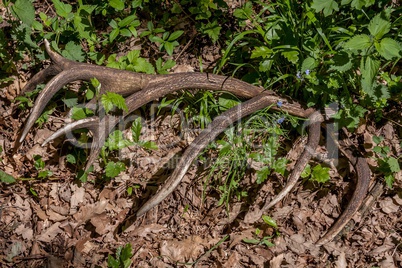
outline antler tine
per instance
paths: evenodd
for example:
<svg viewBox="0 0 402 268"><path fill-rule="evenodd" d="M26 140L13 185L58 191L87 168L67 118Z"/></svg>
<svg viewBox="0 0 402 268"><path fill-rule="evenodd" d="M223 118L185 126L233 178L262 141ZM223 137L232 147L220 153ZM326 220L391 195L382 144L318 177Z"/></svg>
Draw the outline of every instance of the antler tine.
<svg viewBox="0 0 402 268"><path fill-rule="evenodd" d="M181 158L173 173L158 192L157 194L152 197L140 208L136 214L137 217L141 216L164 200L168 195L172 193L181 181L196 157L205 147L229 126L238 120L252 113L276 103L280 98L272 95L268 92L263 92L249 100L238 105L224 112L213 120L209 125L208 128L201 132L196 138L188 147ZM288 109L293 112L292 114L304 117L306 112L305 110L295 105L290 104L291 108ZM273 106L272 109L278 109Z"/></svg>
<svg viewBox="0 0 402 268"><path fill-rule="evenodd" d="M270 201L270 202L265 204L261 210L261 214L265 212L283 199L293 188L296 184L299 178L305 167L315 153L319 143L320 137L320 126L324 119L322 115L318 112L314 112L313 114L309 116L308 121L309 126L308 139L307 143L303 151L295 165L289 177L288 181L286 185L277 196Z"/></svg>
<svg viewBox="0 0 402 268"><path fill-rule="evenodd" d="M92 76L89 77L87 73L83 72L81 69L77 68L78 69L71 69L67 71L63 71L51 79L46 86L41 92L37 98L33 107L33 109L26 123L21 136L19 142L22 142L25 138L30 129L33 125L50 100L56 93L59 90L66 84L72 81L82 79L89 80Z"/></svg>

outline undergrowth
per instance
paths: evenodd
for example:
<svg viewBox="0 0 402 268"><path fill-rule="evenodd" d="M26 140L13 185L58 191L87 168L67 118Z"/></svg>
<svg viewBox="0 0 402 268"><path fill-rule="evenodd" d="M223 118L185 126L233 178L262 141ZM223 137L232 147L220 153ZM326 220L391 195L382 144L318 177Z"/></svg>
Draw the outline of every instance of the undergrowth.
<svg viewBox="0 0 402 268"><path fill-rule="evenodd" d="M165 74L173 68L182 52L199 54L199 44L218 47L221 52L220 58L211 65L214 73L237 77L248 82L279 93L288 95L312 107L321 108L337 102L339 109L335 117L339 126L353 131L366 119L376 122L383 120L383 111L402 99L401 74L398 67L402 53L402 30L401 7L391 1L356 0L270 1L248 1L232 10L223 0L133 1L116 0L104 1L49 1L49 6L38 1L17 0L13 1L2 1L0 23L0 85L7 87L20 72L33 73L39 69L47 57L41 45L44 39L48 39L53 49L68 59L138 72ZM213 150L217 156L210 168L211 172L206 181L212 178L219 182L216 187L220 195L219 204L227 204L233 196L244 197L248 194L241 186L241 181L249 167L250 160L263 165L256 169L257 183L262 183L274 172L285 175L286 158L282 155L277 155L281 142L289 131L297 129L298 120L285 115L264 110L249 117L236 126L229 129L208 147L207 152ZM189 92L163 99L161 107L169 105L180 108L193 126L203 128L211 122L216 115L238 103L238 99L226 94L201 91L197 93ZM156 150L156 144L148 144L140 141L141 123L136 121L132 127L134 143L124 140L121 132L113 132L102 152L102 159L107 169L106 175L111 178L119 174L126 167L120 162L113 162L108 158L111 151L134 144ZM400 159L387 149L375 147L381 166L377 172L385 175L389 186L392 187L393 175L400 170ZM70 108L75 106L81 98L88 100L96 96L95 86L89 83L82 86L79 91L71 91L62 96L65 107ZM319 166L304 173L319 181L326 181L328 170ZM39 89L18 97L20 108L25 109L30 107ZM45 122L49 114L60 107L48 106L39 123ZM108 106L122 106L106 93L102 98L108 100ZM76 156L68 157L70 163L77 164ZM75 119L85 117L88 113L80 112ZM199 70L208 69L202 63L201 56ZM40 165L41 177L50 175L43 173L44 167Z"/></svg>

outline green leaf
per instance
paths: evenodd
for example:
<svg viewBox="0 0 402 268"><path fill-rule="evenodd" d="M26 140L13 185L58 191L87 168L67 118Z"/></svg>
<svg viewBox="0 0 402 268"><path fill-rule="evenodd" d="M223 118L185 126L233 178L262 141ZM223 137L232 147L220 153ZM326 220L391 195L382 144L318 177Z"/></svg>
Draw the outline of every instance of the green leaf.
<svg viewBox="0 0 402 268"><path fill-rule="evenodd" d="M173 43L167 42L165 42L164 45L164 47L166 51L168 54L169 55L171 56L173 53L174 47Z"/></svg>
<svg viewBox="0 0 402 268"><path fill-rule="evenodd" d="M218 39L222 28L215 19L212 23L208 23L206 24L202 23L202 25L201 29L202 33L207 34L212 40L215 44Z"/></svg>
<svg viewBox="0 0 402 268"><path fill-rule="evenodd" d="M76 44L72 41L71 41L67 43L65 47L65 50L62 51L62 55L67 58L71 60L76 61L82 62L85 60L85 56L80 45Z"/></svg>
<svg viewBox="0 0 402 268"><path fill-rule="evenodd" d="M292 50L294 51L285 51L281 53L284 57L288 59L291 63L296 64L299 60L299 56L298 58L299 52L297 51Z"/></svg>
<svg viewBox="0 0 402 268"><path fill-rule="evenodd" d="M387 185L390 189L393 189L393 185L395 180L395 177L391 174L384 176L384 179Z"/></svg>
<svg viewBox="0 0 402 268"><path fill-rule="evenodd" d="M123 248L120 255L120 259L123 263L124 268L126 268L130 267L131 263L132 251L132 247L130 243L127 243Z"/></svg>
<svg viewBox="0 0 402 268"><path fill-rule="evenodd" d="M101 100L102 104L105 109L105 112L108 113L114 108L112 107L118 107L116 108L126 111L124 112L128 112L128 109L124 99L121 95L111 92L106 92L106 93L102 95Z"/></svg>
<svg viewBox="0 0 402 268"><path fill-rule="evenodd" d="M70 14L72 11L72 6L68 4L66 4L58 0L53 0L53 3L56 10L56 13L60 16L64 18L67 18Z"/></svg>
<svg viewBox="0 0 402 268"><path fill-rule="evenodd" d="M390 38L383 38L376 46L377 50L380 54L383 57L388 60L392 60L394 58L399 58L401 57L402 47L398 42Z"/></svg>
<svg viewBox="0 0 402 268"><path fill-rule="evenodd" d="M363 35L357 35L353 37L348 41L344 44L344 48L347 49L354 50L352 51L363 50L368 48L372 45L372 41L371 38L367 35Z"/></svg>
<svg viewBox="0 0 402 268"><path fill-rule="evenodd" d="M320 164L318 165L317 165L313 168L311 176L312 180L313 180L320 183L324 183L330 180L330 177L329 172L330 168L324 167L323 168Z"/></svg>
<svg viewBox="0 0 402 268"><path fill-rule="evenodd" d="M31 1L29 0L17 0L11 7L12 12L14 13L17 18L30 27L34 21L35 17L35 10Z"/></svg>
<svg viewBox="0 0 402 268"><path fill-rule="evenodd" d="M185 31L180 30L178 31L176 31L171 34L168 39L168 41L173 41L179 38L184 32Z"/></svg>
<svg viewBox="0 0 402 268"><path fill-rule="evenodd" d="M67 154L66 159L67 162L72 164L76 164L77 163L76 158L75 156L71 154Z"/></svg>
<svg viewBox="0 0 402 268"><path fill-rule="evenodd" d="M284 175L284 174L286 170L286 165L288 161L287 158L283 157L278 159L274 162L274 163L272 168L278 173L282 175Z"/></svg>
<svg viewBox="0 0 402 268"><path fill-rule="evenodd" d="M129 16L128 16L119 22L118 25L120 27L125 27L132 23L137 17L136 15L131 15Z"/></svg>
<svg viewBox="0 0 402 268"><path fill-rule="evenodd" d="M131 142L127 140L123 137L123 133L119 130L116 130L110 134L109 135L107 141L105 142L105 146L110 150L119 150L128 146L131 145Z"/></svg>
<svg viewBox="0 0 402 268"><path fill-rule="evenodd" d="M122 10L125 8L124 1L122 0L109 0L109 5L117 10L121 11Z"/></svg>
<svg viewBox="0 0 402 268"><path fill-rule="evenodd" d="M117 176L126 168L124 163L122 162L108 162L105 169L105 175L110 178L113 178Z"/></svg>
<svg viewBox="0 0 402 268"><path fill-rule="evenodd" d="M47 178L53 174L51 171L45 170L43 170L38 173L38 178L43 179Z"/></svg>
<svg viewBox="0 0 402 268"><path fill-rule="evenodd" d="M379 40L380 39L387 33L389 32L391 27L391 23L385 18L384 13L379 13L371 20L368 26L368 29L371 35L375 37L375 38Z"/></svg>
<svg viewBox="0 0 402 268"><path fill-rule="evenodd" d="M270 176L271 170L268 166L264 166L264 167L257 171L256 174L257 178L256 180L257 184L261 184L261 183L265 182L265 181L267 178L269 174Z"/></svg>
<svg viewBox="0 0 402 268"><path fill-rule="evenodd" d="M266 215L263 215L262 218L265 223L272 227L277 228L278 228L276 221L272 218Z"/></svg>
<svg viewBox="0 0 402 268"><path fill-rule="evenodd" d="M1 170L0 171L0 182L7 183L12 183L16 182L15 178L12 176Z"/></svg>
<svg viewBox="0 0 402 268"><path fill-rule="evenodd" d="M386 161L389 166L391 172L396 173L400 171L400 167L397 159L393 157L389 157L387 161Z"/></svg>
<svg viewBox="0 0 402 268"><path fill-rule="evenodd" d="M244 237L243 242L250 244L258 245L260 242L260 240L255 239L251 239L245 238Z"/></svg>
<svg viewBox="0 0 402 268"><path fill-rule="evenodd" d="M109 41L112 42L116 39L120 32L120 29L118 28L116 28L112 30L109 36Z"/></svg>
<svg viewBox="0 0 402 268"><path fill-rule="evenodd" d="M321 12L323 9L324 16L326 16L326 17L332 14L334 10L339 12L339 8L337 2L333 0L314 0L311 7L314 9L315 9L316 13Z"/></svg>
<svg viewBox="0 0 402 268"><path fill-rule="evenodd" d="M332 59L332 63L329 69L330 70L332 71L333 70L340 72L346 72L350 70L353 66L352 57L353 59L351 52L348 53L344 51L339 51L341 52L336 53Z"/></svg>
<svg viewBox="0 0 402 268"><path fill-rule="evenodd" d="M374 84L373 86L374 79L378 72L380 65L380 61L373 58L369 56L365 57L367 58L363 58L362 57L360 66L361 76L361 85L364 92L370 96L374 96Z"/></svg>
<svg viewBox="0 0 402 268"><path fill-rule="evenodd" d="M311 166L308 164L307 164L302 172L300 176L304 179L310 176L311 174Z"/></svg>
<svg viewBox="0 0 402 268"><path fill-rule="evenodd" d="M139 141L140 136L142 128L141 117L138 117L133 121L131 129L132 131L132 137L134 142L138 143Z"/></svg>
<svg viewBox="0 0 402 268"><path fill-rule="evenodd" d="M315 59L311 57L307 57L306 60L305 58L302 64L301 71L303 73L307 72L306 71L306 70L310 70L310 71L316 68L318 64L316 60Z"/></svg>
<svg viewBox="0 0 402 268"><path fill-rule="evenodd" d="M94 115L94 113L91 109L87 108L73 107L72 110L72 114L71 118L75 120L79 120L84 119L90 117Z"/></svg>
<svg viewBox="0 0 402 268"><path fill-rule="evenodd" d="M151 141L146 141L140 144L143 148L144 148L148 150L158 150L158 146L155 142Z"/></svg>
<svg viewBox="0 0 402 268"><path fill-rule="evenodd" d="M265 46L260 46L262 47L255 47L253 51L252 50L251 59L261 57L265 59L265 58L269 57L273 54L273 50Z"/></svg>

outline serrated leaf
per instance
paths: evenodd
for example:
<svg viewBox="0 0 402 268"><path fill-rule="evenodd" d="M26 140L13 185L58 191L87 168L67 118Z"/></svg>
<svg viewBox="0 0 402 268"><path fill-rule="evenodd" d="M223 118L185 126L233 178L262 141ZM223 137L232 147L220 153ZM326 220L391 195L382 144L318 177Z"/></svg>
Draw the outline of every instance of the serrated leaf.
<svg viewBox="0 0 402 268"><path fill-rule="evenodd" d="M350 70L353 66L352 57L350 52L348 53L344 51L343 51L336 53L332 59L332 63L329 69L330 70L332 71L333 70L340 72L345 72Z"/></svg>
<svg viewBox="0 0 402 268"><path fill-rule="evenodd" d="M138 58L135 63L134 69L136 72L140 72L150 74L154 74L155 72L154 66L145 59L143 58Z"/></svg>
<svg viewBox="0 0 402 268"><path fill-rule="evenodd" d="M220 26L219 25L215 19L212 23L202 24L202 29L201 29L204 34L206 34L212 39L213 43L216 43L217 39L218 40L222 27Z"/></svg>
<svg viewBox="0 0 402 268"><path fill-rule="evenodd" d="M391 23L384 17L384 13L379 13L371 20L368 26L368 29L371 35L375 37L375 38L379 40L380 39L387 33L390 31Z"/></svg>
<svg viewBox="0 0 402 268"><path fill-rule="evenodd" d="M109 135L107 141L106 140L105 145L109 150L113 151L114 150L119 150L128 146L129 145L131 145L131 142L127 140L123 137L123 133L119 130L116 130L110 134Z"/></svg>
<svg viewBox="0 0 402 268"><path fill-rule="evenodd" d="M381 56L388 60L392 60L394 58L399 58L401 57L402 47L398 42L390 38L383 38L380 42L376 47Z"/></svg>
<svg viewBox="0 0 402 268"><path fill-rule="evenodd" d="M269 57L273 54L273 50L265 46L260 46L262 47L255 47L253 51L252 50L251 59L260 57L265 58Z"/></svg>
<svg viewBox="0 0 402 268"><path fill-rule="evenodd" d="M64 50L62 51L62 55L67 58L71 60L76 61L82 62L85 60L85 56L80 45L76 44L72 41L71 41L67 43Z"/></svg>
<svg viewBox="0 0 402 268"><path fill-rule="evenodd" d="M128 109L124 99L121 95L111 92L106 92L106 93L102 95L101 100L102 104L105 109L105 112L108 113L114 108L112 107L117 107L117 108L125 111L128 112Z"/></svg>
<svg viewBox="0 0 402 268"><path fill-rule="evenodd" d="M368 48L372 45L372 41L370 37L367 35L361 34L363 35L357 35L353 37L348 41L344 44L344 48L347 49L354 50L354 51L367 49Z"/></svg>
<svg viewBox="0 0 402 268"><path fill-rule="evenodd" d="M139 142L139 140L142 128L141 118L139 117L133 121L131 129L132 131L132 137L134 142Z"/></svg>
<svg viewBox="0 0 402 268"><path fill-rule="evenodd" d="M67 18L70 14L72 11L72 6L68 4L66 4L58 0L53 0L53 3L56 10L56 13L60 16L64 18Z"/></svg>
<svg viewBox="0 0 402 268"><path fill-rule="evenodd" d="M309 177L311 174L311 166L308 164L307 164L302 172L300 176L302 177L300 178L304 178L302 179Z"/></svg>
<svg viewBox="0 0 402 268"><path fill-rule="evenodd" d="M257 178L256 180L257 184L261 184L261 183L265 182L265 181L267 178L269 174L270 176L271 170L268 166L264 166L264 167L257 171L256 174Z"/></svg>
<svg viewBox="0 0 402 268"><path fill-rule="evenodd" d="M361 85L364 92L370 96L373 96L375 87L374 83L374 79L376 75L378 72L380 65L380 61L376 60L369 56L361 59L360 69L361 73Z"/></svg>
<svg viewBox="0 0 402 268"><path fill-rule="evenodd" d="M16 182L15 178L12 176L1 170L0 171L0 182L7 183L12 183Z"/></svg>
<svg viewBox="0 0 402 268"><path fill-rule="evenodd" d="M339 11L339 7L336 1L332 0L326 1L328 0L314 0L311 7L314 9L315 9L316 13L321 12L323 9L324 16L328 16L332 14L334 10L337 11Z"/></svg>
<svg viewBox="0 0 402 268"><path fill-rule="evenodd" d="M110 178L113 178L117 176L126 168L124 163L122 162L108 162L105 169L105 175Z"/></svg>
<svg viewBox="0 0 402 268"><path fill-rule="evenodd" d="M29 0L17 0L11 7L12 12L16 15L17 18L30 27L34 21L35 17L35 10L31 1Z"/></svg>
<svg viewBox="0 0 402 268"><path fill-rule="evenodd" d="M291 63L296 64L299 60L299 56L298 58L299 52L297 51L285 51L281 53L284 57L288 59Z"/></svg>
<svg viewBox="0 0 402 268"><path fill-rule="evenodd" d="M387 163L389 166L391 172L396 173L400 171L400 167L397 159L393 157L389 157L387 161Z"/></svg>
<svg viewBox="0 0 402 268"><path fill-rule="evenodd" d="M387 185L390 189L393 189L393 185L395 180L395 177L391 174L384 176L384 179Z"/></svg>
<svg viewBox="0 0 402 268"><path fill-rule="evenodd" d="M324 183L328 181L329 181L330 177L329 172L330 169L326 167L322 167L321 165L316 165L312 170L311 178L315 181L320 183Z"/></svg>

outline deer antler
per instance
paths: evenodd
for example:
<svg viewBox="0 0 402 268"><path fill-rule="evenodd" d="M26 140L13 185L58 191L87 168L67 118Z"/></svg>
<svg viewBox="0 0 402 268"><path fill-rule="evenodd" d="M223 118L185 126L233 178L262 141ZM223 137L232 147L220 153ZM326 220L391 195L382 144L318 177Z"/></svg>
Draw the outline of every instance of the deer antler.
<svg viewBox="0 0 402 268"><path fill-rule="evenodd" d="M65 59L50 49L49 43L45 40L46 49L52 60L52 65L35 75L30 82L26 85L26 89L31 89L49 77L54 76L39 95L35 103L21 136L21 143L46 105L57 91L67 83L77 80L89 80L95 77L101 82L103 92L107 90L127 96L126 103L129 111L124 116L151 101L178 90L185 89L200 89L228 91L238 96L251 99L228 110L214 120L207 129L202 132L187 149L172 175L160 191L140 208L136 215L141 216L166 198L178 185L194 159L203 148L233 122L258 110L271 105L273 109L280 109L273 105L280 100L285 98L276 96L272 91L267 91L231 77L201 73L184 73L165 75L153 75L141 74L82 63L79 63ZM277 197L263 206L261 212L266 210L274 204L278 202L292 189L301 173L317 147L320 135L320 125L323 121L323 117L313 109L304 109L297 103L288 100L281 108L285 112L305 118L309 118L310 122L308 143L290 176L288 184ZM322 245L334 238L351 218L360 206L367 192L370 179L370 171L364 158L352 156L350 151L343 150L344 154L357 170L358 182L353 196L347 208L327 234L317 242ZM114 116L106 116L101 119L97 117L89 118L68 124L48 138L45 142L46 143L68 131L80 128L87 128L92 131L94 138L87 167L95 160L106 137L118 122L119 118Z"/></svg>

